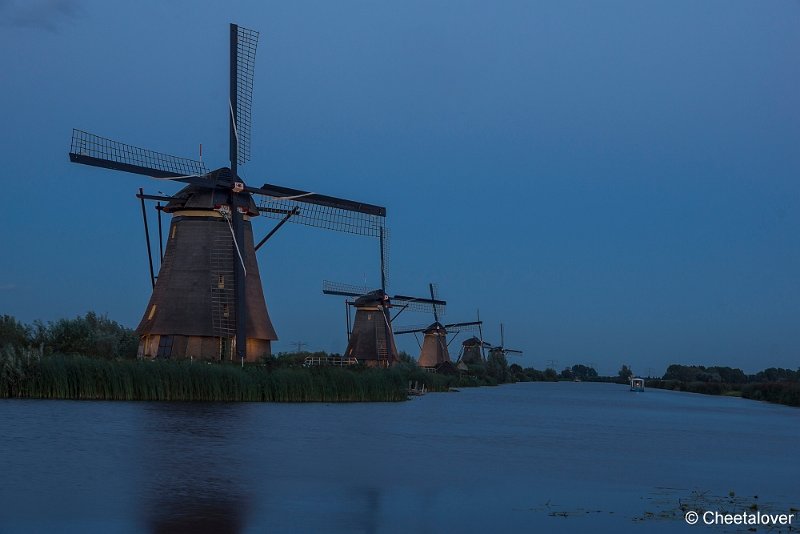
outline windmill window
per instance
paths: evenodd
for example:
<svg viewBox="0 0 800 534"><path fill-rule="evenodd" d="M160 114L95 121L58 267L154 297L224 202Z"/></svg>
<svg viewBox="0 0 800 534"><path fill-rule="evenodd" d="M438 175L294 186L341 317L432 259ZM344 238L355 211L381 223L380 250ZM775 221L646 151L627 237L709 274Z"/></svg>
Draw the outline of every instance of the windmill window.
<svg viewBox="0 0 800 534"><path fill-rule="evenodd" d="M223 275L219 275L218 278L218 288L223 289L225 286L225 276Z"/></svg>
<svg viewBox="0 0 800 534"><path fill-rule="evenodd" d="M177 227L173 225L171 235L171 239L174 239L176 234Z"/></svg>
<svg viewBox="0 0 800 534"><path fill-rule="evenodd" d="M228 318L229 316L229 306L230 305L226 304L224 305L223 306L223 317Z"/></svg>
<svg viewBox="0 0 800 534"><path fill-rule="evenodd" d="M153 304L148 315L148 320L152 320L156 312L157 305L155 304Z"/></svg>

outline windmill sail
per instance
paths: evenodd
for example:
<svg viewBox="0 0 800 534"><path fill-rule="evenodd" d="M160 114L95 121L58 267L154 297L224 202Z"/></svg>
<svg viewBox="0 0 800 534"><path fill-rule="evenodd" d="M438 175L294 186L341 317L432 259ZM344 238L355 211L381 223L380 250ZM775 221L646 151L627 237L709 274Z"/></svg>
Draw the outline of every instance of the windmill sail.
<svg viewBox="0 0 800 534"><path fill-rule="evenodd" d="M200 176L208 172L205 166L202 162L158 152L119 142L77 129L73 129L69 157L72 162L158 178L175 178Z"/></svg>
<svg viewBox="0 0 800 534"><path fill-rule="evenodd" d="M380 237L382 231L385 227L386 207L378 206L270 184L265 184L261 187L248 189L260 196L258 210L268 218L282 218L285 213L296 209L296 213L289 222L365 236Z"/></svg>
<svg viewBox="0 0 800 534"><path fill-rule="evenodd" d="M244 28L235 24L230 24L231 36L231 112L234 117L232 137L236 140L235 148L232 152L231 159L239 164L243 164L250 160L252 112L252 98L254 79L255 56L259 35L257 31Z"/></svg>

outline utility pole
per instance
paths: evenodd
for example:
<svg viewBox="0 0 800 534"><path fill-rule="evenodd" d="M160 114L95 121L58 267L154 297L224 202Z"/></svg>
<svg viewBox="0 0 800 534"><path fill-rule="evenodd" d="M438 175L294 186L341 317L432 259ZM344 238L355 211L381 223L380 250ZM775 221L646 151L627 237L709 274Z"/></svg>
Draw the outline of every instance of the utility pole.
<svg viewBox="0 0 800 534"><path fill-rule="evenodd" d="M308 345L309 344L301 341L297 341L292 343L296 348L296 353L300 353L303 351L303 347L307 347Z"/></svg>
<svg viewBox="0 0 800 534"><path fill-rule="evenodd" d="M547 368L554 369L552 370L557 370L557 360L552 359L548 359L550 360L547 360Z"/></svg>

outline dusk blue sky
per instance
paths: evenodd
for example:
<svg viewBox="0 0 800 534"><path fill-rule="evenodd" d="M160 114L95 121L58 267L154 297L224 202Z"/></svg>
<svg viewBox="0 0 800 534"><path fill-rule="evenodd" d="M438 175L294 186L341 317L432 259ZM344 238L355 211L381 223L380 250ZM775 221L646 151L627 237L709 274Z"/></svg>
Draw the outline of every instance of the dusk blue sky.
<svg viewBox="0 0 800 534"><path fill-rule="evenodd" d="M93 310L135 328L149 298L150 286L137 190L175 192L179 187L139 176L70 164L67 155L72 127L148 148L194 159L200 142L209 167L227 165L228 23L234 22L261 32L256 61L251 161L240 171L249 184L273 183L387 206L391 238L390 291L422 295L432 280L448 303L446 321L473 320L479 307L487 341L498 343L500 321L506 325L506 345L525 351L516 361L524 366L595 364L601 373L614 373L626 362L638 373L663 373L669 363L737 365L749 373L770 366L798 368L800 357L800 1L469 1L113 2L74 0L0 0L0 55L4 191L0 311L27 322L71 317ZM279 336L276 353L302 340L312 349L342 352L346 343L342 299L321 295L322 279L379 286L376 240L287 224L258 255L268 307ZM417 354L414 338L398 338L400 347ZM256 222L256 236L266 234L274 220ZM402 322L425 323L429 317L410 315Z"/></svg>

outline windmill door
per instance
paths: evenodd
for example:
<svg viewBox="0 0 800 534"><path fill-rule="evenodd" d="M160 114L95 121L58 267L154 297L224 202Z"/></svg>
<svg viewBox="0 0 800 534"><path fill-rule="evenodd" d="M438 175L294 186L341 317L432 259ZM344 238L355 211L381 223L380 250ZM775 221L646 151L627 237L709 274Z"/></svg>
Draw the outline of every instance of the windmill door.
<svg viewBox="0 0 800 534"><path fill-rule="evenodd" d="M170 335L161 335L159 341L159 345L157 353L157 358L170 358L172 354L174 336Z"/></svg>

